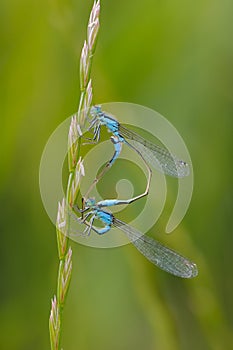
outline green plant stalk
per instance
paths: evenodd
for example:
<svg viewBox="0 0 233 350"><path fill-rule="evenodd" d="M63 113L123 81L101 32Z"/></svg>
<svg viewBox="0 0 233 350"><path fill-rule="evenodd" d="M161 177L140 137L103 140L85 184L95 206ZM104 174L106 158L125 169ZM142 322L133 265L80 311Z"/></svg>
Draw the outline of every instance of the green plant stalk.
<svg viewBox="0 0 233 350"><path fill-rule="evenodd" d="M49 326L51 350L60 350L63 318L63 311L70 283L72 268L72 251L69 245L70 221L69 210L75 202L78 196L80 180L84 173L83 163L80 157L80 136L77 131L83 124L89 111L92 101L92 86L90 77L91 73L92 61L96 46L99 28L99 23L100 1L94 1L87 28L87 41L84 42L80 60L80 98L77 116L72 117L68 139L68 159L69 173L67 186L66 197L58 206L57 223L56 227L59 263L59 268L57 282L57 293L52 300L52 304L49 321Z"/></svg>

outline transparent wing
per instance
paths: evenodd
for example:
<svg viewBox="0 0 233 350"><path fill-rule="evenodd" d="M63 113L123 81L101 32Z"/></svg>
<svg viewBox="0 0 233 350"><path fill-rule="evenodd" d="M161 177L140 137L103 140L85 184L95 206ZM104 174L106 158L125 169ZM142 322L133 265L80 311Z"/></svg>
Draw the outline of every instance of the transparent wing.
<svg viewBox="0 0 233 350"><path fill-rule="evenodd" d="M198 275L198 270L196 264L192 262L178 253L171 249L163 245L150 237L142 235L139 231L119 220L114 217L113 225L120 229L126 234L129 239L139 251L141 253L150 261L155 265L165 271L177 276L184 278L192 278Z"/></svg>
<svg viewBox="0 0 233 350"><path fill-rule="evenodd" d="M145 139L138 134L132 131L121 125L120 124L119 129L121 134L124 138L129 139L131 144L141 153L144 158L151 166L164 173L171 176L181 178L189 175L189 168L188 164L184 161L179 159L164 148L162 148L155 144Z"/></svg>

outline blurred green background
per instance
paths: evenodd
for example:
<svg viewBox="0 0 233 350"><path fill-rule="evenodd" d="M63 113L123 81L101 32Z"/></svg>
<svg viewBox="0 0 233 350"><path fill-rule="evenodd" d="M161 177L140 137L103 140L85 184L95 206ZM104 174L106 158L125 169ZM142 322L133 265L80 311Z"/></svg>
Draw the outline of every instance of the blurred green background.
<svg viewBox="0 0 233 350"><path fill-rule="evenodd" d="M232 157L233 53L233 2L229 0L193 1L176 0L113 1L101 0L101 27L92 73L95 102L123 101L142 104L158 111L173 123L183 137L193 160L195 184L191 206L181 225L169 237L164 234L166 213L151 233L193 259L199 266L199 276L192 280L181 280L165 273L154 267L131 246L114 249L93 249L73 243L73 275L64 315L63 348L71 350L140 349L154 350L233 349L233 290L232 255L233 242L232 207ZM71 0L29 1L4 1L0 2L1 50L0 62L1 82L1 134L0 161L1 221L0 348L10 350L49 349L48 321L51 298L55 291L58 263L55 230L41 203L38 180L39 162L45 143L52 132L63 120L76 111L79 98L79 85L78 68L80 51L86 34L86 27L92 1Z"/></svg>

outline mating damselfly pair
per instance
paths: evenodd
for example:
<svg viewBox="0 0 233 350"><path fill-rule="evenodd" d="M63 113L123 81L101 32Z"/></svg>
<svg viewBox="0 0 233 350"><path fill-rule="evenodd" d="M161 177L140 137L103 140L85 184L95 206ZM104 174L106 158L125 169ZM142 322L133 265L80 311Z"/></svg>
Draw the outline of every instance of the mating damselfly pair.
<svg viewBox="0 0 233 350"><path fill-rule="evenodd" d="M150 166L166 174L174 177L181 178L189 175L189 168L187 163L173 155L168 150L157 145L147 140L135 132L127 128L121 124L113 117L103 111L100 106L93 106L90 111L91 118L88 126L86 130L92 133L91 143L98 143L100 139L101 128L105 126L111 134L110 141L111 139L114 149L114 153L112 157L94 181L83 198L83 206L81 210L76 206L74 206L75 211L83 214L77 219L87 226L82 233L88 235L93 231L100 235L104 234L111 230L111 227L116 227L125 233L128 238L143 255L154 264L164 270L174 275L185 278L195 277L198 273L196 265L188 259L157 241L141 233L131 226L114 217L111 212L102 209L122 204L129 204L147 195L149 191L152 173ZM97 202L93 198L89 198L92 189L103 176L109 168L111 168L120 155L123 145L128 146L140 156L146 166L148 173L147 185L144 193L132 198L124 200L116 199L108 199ZM96 227L94 224L96 219L103 224L103 228Z"/></svg>

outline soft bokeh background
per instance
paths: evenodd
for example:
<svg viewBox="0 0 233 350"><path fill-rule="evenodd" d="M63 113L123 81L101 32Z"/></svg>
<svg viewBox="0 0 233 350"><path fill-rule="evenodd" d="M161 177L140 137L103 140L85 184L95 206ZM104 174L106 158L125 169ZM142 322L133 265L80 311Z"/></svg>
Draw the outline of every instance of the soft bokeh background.
<svg viewBox="0 0 233 350"><path fill-rule="evenodd" d="M233 43L232 39L233 21L233 2L229 0L195 1L164 1L146 0L142 1L102 0L100 35L92 72L95 102L123 101L141 104L157 110L175 125L186 142L192 157L195 175L195 187L189 211L179 228L170 236L164 235L166 214L155 227L154 233L161 232L156 236L194 259L199 267L199 276L193 280L181 280L156 269L131 246L107 250L95 249L73 244L73 275L64 315L63 348L71 350L114 349L182 350L203 349L233 349L233 343L233 290L232 255L233 241L232 208L233 185L231 180L232 168ZM79 97L78 62L92 1L70 0L30 1L4 0L0 2L1 50L0 62L1 76L1 131L0 162L1 220L0 349L13 350L49 349L48 320L51 297L55 291L57 267L57 256L55 230L48 218L41 202L38 181L38 169L43 148L51 132L67 117L76 111Z"/></svg>

